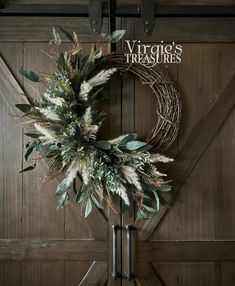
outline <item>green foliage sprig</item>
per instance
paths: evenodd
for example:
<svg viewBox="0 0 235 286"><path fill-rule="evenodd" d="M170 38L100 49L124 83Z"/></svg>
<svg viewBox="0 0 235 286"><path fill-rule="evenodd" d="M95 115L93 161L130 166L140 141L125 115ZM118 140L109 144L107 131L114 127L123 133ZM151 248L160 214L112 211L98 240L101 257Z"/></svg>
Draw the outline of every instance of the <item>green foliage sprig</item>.
<svg viewBox="0 0 235 286"><path fill-rule="evenodd" d="M47 83L47 90L41 96L40 101L33 104L16 104L17 108L24 113L24 117L30 118L31 132L24 134L32 139L26 146L25 160L27 161L33 151L40 152L40 157L33 164L22 170L22 172L34 169L38 163L40 158L47 158L50 162L50 178L64 172L65 177L57 186L55 193L59 198L58 208L65 208L70 198L70 190L77 178L83 182L78 190L74 187L77 203L81 203L86 217L91 213L93 205L102 210L104 200L112 207L112 196L116 194L121 197L125 209L136 203L138 210L138 218L147 219L149 213L158 211L161 204L166 205L163 193L172 189L164 179L165 174L160 173L156 167L156 163L162 162L167 163L173 160L159 154L150 154L151 145L138 140L135 133L122 135L112 140L98 140L97 135L104 119L103 113L96 110L96 103L101 99L101 92L105 84L116 71L116 67L101 70L97 70L97 65L102 58L102 49L100 45L93 46L89 54L84 54L76 33L70 33L62 29L62 31L72 43L73 49L58 53L58 47L62 42L59 33L53 28L52 52L49 56L57 62L57 72L46 74L41 78L33 71L20 70L22 74L28 79L34 82L42 80ZM103 41L116 42L120 40L126 31L116 31L111 35L103 35Z"/></svg>

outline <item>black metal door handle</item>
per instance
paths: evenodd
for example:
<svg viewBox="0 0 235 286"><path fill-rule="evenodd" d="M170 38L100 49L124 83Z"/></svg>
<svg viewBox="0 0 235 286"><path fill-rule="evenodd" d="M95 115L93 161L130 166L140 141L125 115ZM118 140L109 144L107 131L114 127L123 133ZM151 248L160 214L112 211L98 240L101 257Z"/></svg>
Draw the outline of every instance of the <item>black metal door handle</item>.
<svg viewBox="0 0 235 286"><path fill-rule="evenodd" d="M117 268L117 230L120 228L118 224L114 224L113 226L112 224L113 238L113 266L112 277L115 281L119 276Z"/></svg>
<svg viewBox="0 0 235 286"><path fill-rule="evenodd" d="M131 232L134 228L131 224L127 224L129 225L126 225L127 237L127 271L126 278L129 282L133 277L132 268L132 247L131 243L132 239L131 236Z"/></svg>

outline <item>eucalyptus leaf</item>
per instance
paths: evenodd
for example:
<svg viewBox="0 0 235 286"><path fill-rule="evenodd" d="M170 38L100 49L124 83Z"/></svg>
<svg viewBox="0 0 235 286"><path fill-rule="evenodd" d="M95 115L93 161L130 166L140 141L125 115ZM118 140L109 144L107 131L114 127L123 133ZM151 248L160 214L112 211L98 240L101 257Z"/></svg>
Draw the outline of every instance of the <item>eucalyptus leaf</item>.
<svg viewBox="0 0 235 286"><path fill-rule="evenodd" d="M126 146L127 149L132 151L137 150L142 147L147 145L147 143L140 141L131 141L127 143Z"/></svg>
<svg viewBox="0 0 235 286"><path fill-rule="evenodd" d="M158 191L164 192L168 192L172 190L170 189L172 189L170 185L163 185L158 188L160 190Z"/></svg>
<svg viewBox="0 0 235 286"><path fill-rule="evenodd" d="M91 213L92 209L92 203L90 198L88 198L85 209L85 217L86 217Z"/></svg>
<svg viewBox="0 0 235 286"><path fill-rule="evenodd" d="M62 41L60 35L59 34L53 26L53 39L54 43L60 45Z"/></svg>
<svg viewBox="0 0 235 286"><path fill-rule="evenodd" d="M84 184L80 187L79 191L78 191L75 199L76 203L78 203L82 202L85 196L86 190L87 192L88 186Z"/></svg>
<svg viewBox="0 0 235 286"><path fill-rule="evenodd" d="M149 151L152 147L152 145L148 144L147 144L142 147L138 148L138 150L136 151L140 152L144 152Z"/></svg>
<svg viewBox="0 0 235 286"><path fill-rule="evenodd" d="M51 145L48 147L46 155L50 155L50 154L59 150L60 149L58 145L52 144L54 145Z"/></svg>
<svg viewBox="0 0 235 286"><path fill-rule="evenodd" d="M79 64L80 73L84 75L86 72L90 62L89 59L89 55L84 55L86 56L82 56L80 60L80 66Z"/></svg>
<svg viewBox="0 0 235 286"><path fill-rule="evenodd" d="M24 156L25 160L27 161L28 158L33 151L36 145L35 142L31 144L30 144Z"/></svg>
<svg viewBox="0 0 235 286"><path fill-rule="evenodd" d="M158 196L159 198L160 204L167 208L171 208L171 204L167 202L160 192L158 192Z"/></svg>
<svg viewBox="0 0 235 286"><path fill-rule="evenodd" d="M32 138L36 138L35 139L41 136L41 134L33 133L23 133L27 136Z"/></svg>
<svg viewBox="0 0 235 286"><path fill-rule="evenodd" d="M70 184L68 181L68 178L67 177L63 179L58 185L55 192L56 195L61 195L63 193L69 188Z"/></svg>
<svg viewBox="0 0 235 286"><path fill-rule="evenodd" d="M57 205L57 210L65 208L69 201L69 194L66 192L64 192L61 196L59 200L58 207Z"/></svg>
<svg viewBox="0 0 235 286"><path fill-rule="evenodd" d="M19 172L20 173L32 170L36 167L36 164L32 164L34 165L29 165L31 166L27 167Z"/></svg>
<svg viewBox="0 0 235 286"><path fill-rule="evenodd" d="M157 211L159 211L160 207L160 202L157 192L153 191L154 197L155 195L156 205Z"/></svg>
<svg viewBox="0 0 235 286"><path fill-rule="evenodd" d="M101 149L106 150L110 150L112 146L108 141L101 140L96 142L96 146L100 148Z"/></svg>
<svg viewBox="0 0 235 286"><path fill-rule="evenodd" d="M139 219L148 220L149 218L145 212L143 210L139 209L137 215L137 219Z"/></svg>
<svg viewBox="0 0 235 286"><path fill-rule="evenodd" d="M40 140L39 142L37 142L36 146L35 144L35 149L36 151L40 151L42 149L43 145Z"/></svg>
<svg viewBox="0 0 235 286"><path fill-rule="evenodd" d="M96 207L100 209L103 209L102 205L100 204L94 195L91 195L91 198Z"/></svg>
<svg viewBox="0 0 235 286"><path fill-rule="evenodd" d="M121 40L124 35L125 35L126 31L127 30L117 30L113 32L112 32L110 40L111 43L115 43Z"/></svg>
<svg viewBox="0 0 235 286"><path fill-rule="evenodd" d="M144 208L148 211L153 213L158 211L158 209L154 208L144 205Z"/></svg>
<svg viewBox="0 0 235 286"><path fill-rule="evenodd" d="M31 111L32 106L29 104L16 104L15 107L19 109L21 111L25 113L27 113Z"/></svg>
<svg viewBox="0 0 235 286"><path fill-rule="evenodd" d="M137 134L135 133L131 133L129 134L123 138L119 144L121 146L125 145L124 146L130 141L134 141L137 137Z"/></svg>
<svg viewBox="0 0 235 286"><path fill-rule="evenodd" d="M58 70L62 72L70 70L69 69L67 61L67 52L65 51L66 52L61 52L58 58L57 63Z"/></svg>
<svg viewBox="0 0 235 286"><path fill-rule="evenodd" d="M84 192L78 191L76 195L75 201L77 202L75 203L81 203L83 201L84 197Z"/></svg>
<svg viewBox="0 0 235 286"><path fill-rule="evenodd" d="M62 28L60 28L61 32L63 32L65 36L66 36L68 40L74 44L75 44L75 43L74 39L73 34L66 30Z"/></svg>
<svg viewBox="0 0 235 286"><path fill-rule="evenodd" d="M20 72L24 77L33 82L39 82L39 77L34 71L30 70L23 70L23 67L20 71Z"/></svg>

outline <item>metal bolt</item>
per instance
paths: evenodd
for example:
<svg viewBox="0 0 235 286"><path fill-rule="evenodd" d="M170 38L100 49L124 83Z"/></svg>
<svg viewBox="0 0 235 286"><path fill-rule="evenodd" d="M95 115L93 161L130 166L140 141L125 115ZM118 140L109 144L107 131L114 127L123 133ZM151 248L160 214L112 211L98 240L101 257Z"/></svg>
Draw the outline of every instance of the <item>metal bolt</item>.
<svg viewBox="0 0 235 286"><path fill-rule="evenodd" d="M145 33L149 33L149 29L147 27L145 30Z"/></svg>
<svg viewBox="0 0 235 286"><path fill-rule="evenodd" d="M92 24L96 25L98 23L97 20L94 20L93 19Z"/></svg>
<svg viewBox="0 0 235 286"><path fill-rule="evenodd" d="M147 19L145 22L145 25L149 25L149 21Z"/></svg>

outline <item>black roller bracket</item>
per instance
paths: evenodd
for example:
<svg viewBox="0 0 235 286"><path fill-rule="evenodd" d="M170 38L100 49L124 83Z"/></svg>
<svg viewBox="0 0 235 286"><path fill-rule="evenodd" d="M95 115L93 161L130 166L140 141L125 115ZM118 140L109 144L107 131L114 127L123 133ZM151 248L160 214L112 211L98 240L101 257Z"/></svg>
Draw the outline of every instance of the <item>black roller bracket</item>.
<svg viewBox="0 0 235 286"><path fill-rule="evenodd" d="M93 33L97 34L100 32L102 24L102 0L89 0L89 2L88 9L90 26Z"/></svg>
<svg viewBox="0 0 235 286"><path fill-rule="evenodd" d="M142 0L141 3L140 11L141 13L141 19L145 35L151 35L152 32L154 28L155 20L155 5L154 0Z"/></svg>

